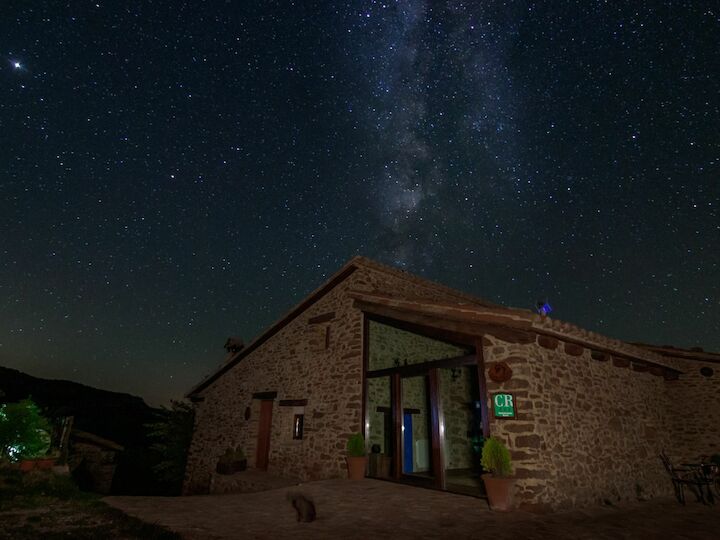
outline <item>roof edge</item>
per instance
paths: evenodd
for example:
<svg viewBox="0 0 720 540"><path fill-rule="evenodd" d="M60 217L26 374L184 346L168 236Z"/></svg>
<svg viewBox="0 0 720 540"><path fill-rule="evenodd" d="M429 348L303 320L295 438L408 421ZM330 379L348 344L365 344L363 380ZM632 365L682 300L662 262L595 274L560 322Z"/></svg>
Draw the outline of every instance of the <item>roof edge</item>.
<svg viewBox="0 0 720 540"><path fill-rule="evenodd" d="M655 365L676 373L683 373L674 367L665 365L667 357L653 351L613 338L587 330L567 322L512 308L498 307L453 305L435 302L425 302L421 300L405 300L393 298L379 293L371 293L360 291L350 291L350 296L357 301L371 304L375 303L403 311L412 311L444 316L460 321L481 323L501 326L544 335L568 342L580 344L592 350L606 351L612 354Z"/></svg>
<svg viewBox="0 0 720 540"><path fill-rule="evenodd" d="M342 282L357 269L365 258L356 256L351 259L319 287L308 295L278 320L271 325L244 348L239 351L216 370L193 387L184 396L191 399L214 382L233 367L243 358L256 349L281 330L312 305Z"/></svg>
<svg viewBox="0 0 720 540"><path fill-rule="evenodd" d="M713 352L702 350L695 348L683 348L667 345L662 346L636 342L631 344L639 348L653 352L664 357L703 362L716 363L720 363L720 353Z"/></svg>

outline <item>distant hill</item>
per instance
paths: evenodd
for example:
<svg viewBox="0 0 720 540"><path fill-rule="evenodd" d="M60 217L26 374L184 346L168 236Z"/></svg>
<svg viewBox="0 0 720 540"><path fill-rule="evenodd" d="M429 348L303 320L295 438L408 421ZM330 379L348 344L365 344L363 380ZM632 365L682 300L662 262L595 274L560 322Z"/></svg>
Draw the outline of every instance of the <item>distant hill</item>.
<svg viewBox="0 0 720 540"><path fill-rule="evenodd" d="M157 410L149 406L139 397L124 393L102 390L71 381L45 379L31 376L17 370L0 366L0 402L14 402L31 396L47 417L74 416L74 428L96 434L125 446L144 446L146 442L142 425L154 421Z"/></svg>

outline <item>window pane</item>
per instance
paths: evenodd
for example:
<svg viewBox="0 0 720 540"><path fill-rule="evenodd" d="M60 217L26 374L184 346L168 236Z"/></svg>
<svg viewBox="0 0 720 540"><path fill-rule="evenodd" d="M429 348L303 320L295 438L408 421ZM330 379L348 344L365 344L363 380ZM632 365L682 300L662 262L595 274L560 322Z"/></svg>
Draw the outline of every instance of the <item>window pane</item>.
<svg viewBox="0 0 720 540"><path fill-rule="evenodd" d="M461 347L382 324L374 321L369 321L369 363L368 367L370 371L413 364L465 355L469 353L470 349Z"/></svg>

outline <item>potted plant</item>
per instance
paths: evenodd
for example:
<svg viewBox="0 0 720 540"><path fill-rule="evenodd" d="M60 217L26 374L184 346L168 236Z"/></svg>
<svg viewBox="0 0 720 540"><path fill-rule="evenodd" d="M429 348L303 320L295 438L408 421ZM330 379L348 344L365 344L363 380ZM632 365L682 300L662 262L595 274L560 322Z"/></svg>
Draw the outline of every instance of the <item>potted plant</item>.
<svg viewBox="0 0 720 540"><path fill-rule="evenodd" d="M346 459L349 479L354 480L362 480L365 476L367 458L364 439L362 433L354 433L348 438L347 447L347 455Z"/></svg>
<svg viewBox="0 0 720 540"><path fill-rule="evenodd" d="M216 473L221 474L228 475L234 473L234 453L233 449L229 448L220 457L217 464L216 469Z"/></svg>
<svg viewBox="0 0 720 540"><path fill-rule="evenodd" d="M238 472L246 470L247 466L247 460L243 450L239 445L233 452L233 459L232 463L234 472Z"/></svg>
<svg viewBox="0 0 720 540"><path fill-rule="evenodd" d="M489 471L482 476L491 509L501 511L511 510L512 504L512 495L515 479L510 477L512 470L510 454L505 445L498 439L491 437L486 440L482 450L482 456L481 461L483 469Z"/></svg>

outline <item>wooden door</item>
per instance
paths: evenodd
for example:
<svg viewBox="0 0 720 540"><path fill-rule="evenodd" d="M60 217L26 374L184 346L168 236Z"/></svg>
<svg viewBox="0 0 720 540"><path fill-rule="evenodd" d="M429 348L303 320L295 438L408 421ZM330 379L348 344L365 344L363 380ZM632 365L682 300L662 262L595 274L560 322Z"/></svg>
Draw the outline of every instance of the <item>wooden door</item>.
<svg viewBox="0 0 720 540"><path fill-rule="evenodd" d="M268 460L272 419L273 400L262 400L261 404L259 420L256 459L256 468L262 470L267 470L268 466Z"/></svg>

